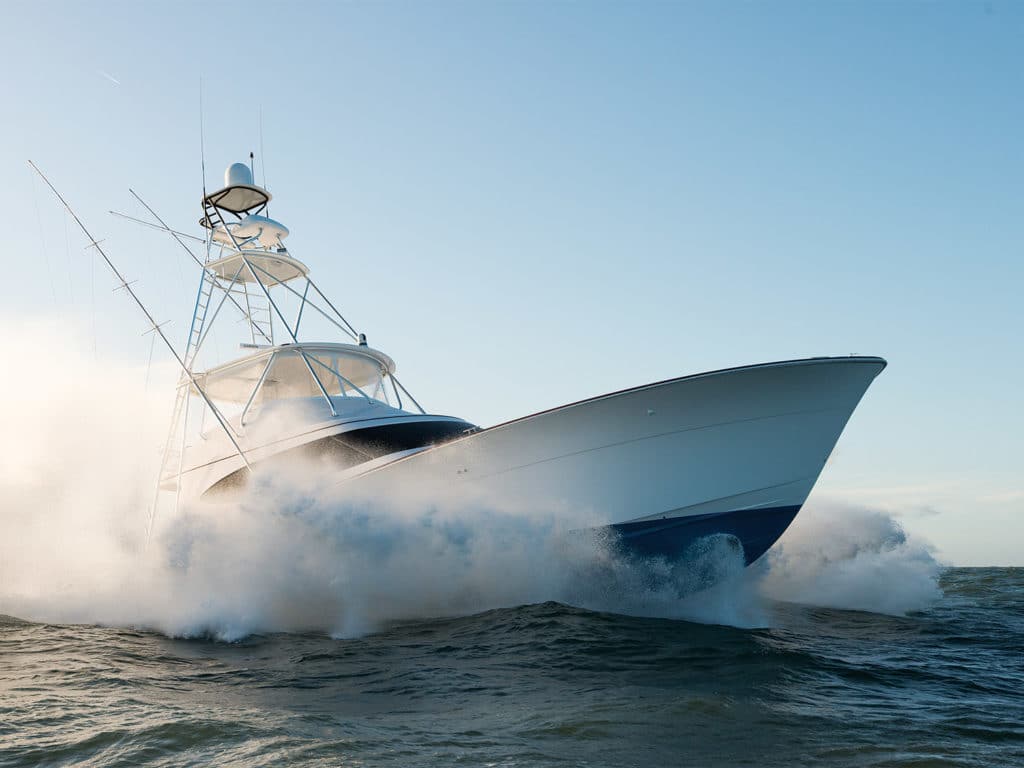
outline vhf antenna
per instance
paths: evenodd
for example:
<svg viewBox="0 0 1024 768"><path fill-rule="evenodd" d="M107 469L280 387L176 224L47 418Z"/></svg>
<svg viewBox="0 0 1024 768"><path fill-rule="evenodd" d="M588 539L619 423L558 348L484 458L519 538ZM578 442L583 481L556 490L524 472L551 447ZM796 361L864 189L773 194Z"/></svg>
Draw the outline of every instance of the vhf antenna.
<svg viewBox="0 0 1024 768"><path fill-rule="evenodd" d="M204 200L206 196L205 152L204 131L203 98L203 79L200 75L199 96L200 137L201 154L202 190Z"/></svg>
<svg viewBox="0 0 1024 768"><path fill-rule="evenodd" d="M259 142L261 157L261 166L262 186L264 189L268 189L266 181L265 162L265 157L263 131L262 105L259 106ZM267 216L270 215L268 202L266 209Z"/></svg>

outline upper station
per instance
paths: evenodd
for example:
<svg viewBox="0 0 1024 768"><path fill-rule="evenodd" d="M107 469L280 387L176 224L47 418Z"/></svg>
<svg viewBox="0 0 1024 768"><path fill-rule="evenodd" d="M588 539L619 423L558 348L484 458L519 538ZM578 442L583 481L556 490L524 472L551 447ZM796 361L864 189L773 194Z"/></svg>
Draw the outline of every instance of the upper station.
<svg viewBox="0 0 1024 768"><path fill-rule="evenodd" d="M210 231L212 242L236 252L210 262L209 267L222 278L231 279L237 275L237 281L252 282L256 277L237 253L243 251L254 267L265 271L264 278L268 278L271 284L283 283L306 275L308 270L301 262L289 256L284 241L290 230L280 222L262 214L272 197L268 191L253 183L251 168L243 163L234 163L227 168L224 175L224 187L203 197L204 215L199 223Z"/></svg>

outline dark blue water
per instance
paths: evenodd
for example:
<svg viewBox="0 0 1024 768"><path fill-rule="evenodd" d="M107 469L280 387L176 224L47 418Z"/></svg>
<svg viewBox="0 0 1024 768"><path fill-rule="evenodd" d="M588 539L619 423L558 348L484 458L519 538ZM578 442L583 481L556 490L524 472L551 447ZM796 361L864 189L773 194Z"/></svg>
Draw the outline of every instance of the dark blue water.
<svg viewBox="0 0 1024 768"><path fill-rule="evenodd" d="M231 643L207 639L174 639L158 633L92 626L31 623L13 618L0 619L0 764L7 766L68 765L557 765L606 766L720 765L967 766L1024 765L1024 569L950 569L940 575L941 599L904 617L773 602L769 628L749 629L591 612L552 602L491 611L460 618L393 624L357 639L336 639L320 634L264 634Z"/></svg>

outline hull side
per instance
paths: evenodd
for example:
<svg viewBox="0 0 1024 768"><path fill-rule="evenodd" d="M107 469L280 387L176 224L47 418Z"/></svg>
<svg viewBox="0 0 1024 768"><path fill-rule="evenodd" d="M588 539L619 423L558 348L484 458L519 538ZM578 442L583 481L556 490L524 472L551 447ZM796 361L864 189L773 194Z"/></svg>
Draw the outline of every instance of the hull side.
<svg viewBox="0 0 1024 768"><path fill-rule="evenodd" d="M344 481L363 494L383 493L397 485L465 492L530 509L569 509L584 514L596 525L610 525L630 548L646 554L678 555L692 539L718 532L734 535L743 543L750 563L768 549L787 527L808 496L848 420L872 380L885 366L884 359L851 357L814 359L740 368L669 381L588 400L481 431Z"/></svg>

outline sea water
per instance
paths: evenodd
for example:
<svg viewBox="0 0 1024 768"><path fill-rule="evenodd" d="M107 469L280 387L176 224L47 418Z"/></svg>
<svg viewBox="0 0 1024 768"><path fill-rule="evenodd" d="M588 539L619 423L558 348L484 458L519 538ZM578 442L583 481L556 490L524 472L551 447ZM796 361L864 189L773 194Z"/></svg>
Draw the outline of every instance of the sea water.
<svg viewBox="0 0 1024 768"><path fill-rule="evenodd" d="M743 569L732 549L710 547L707 556L722 558L709 584L696 583L669 563L615 565L598 546L566 545L557 526L545 518L526 528L502 518L483 529L434 509L412 518L376 517L363 508L325 510L307 503L242 523L185 517L138 555L101 547L102 556L38 561L31 579L3 570L0 628L0 765L576 765L585 766L758 765L1010 766L1024 763L1024 570L944 568L885 514L836 506L811 507L777 547L752 568ZM834 533L824 546L820 530Z"/></svg>

